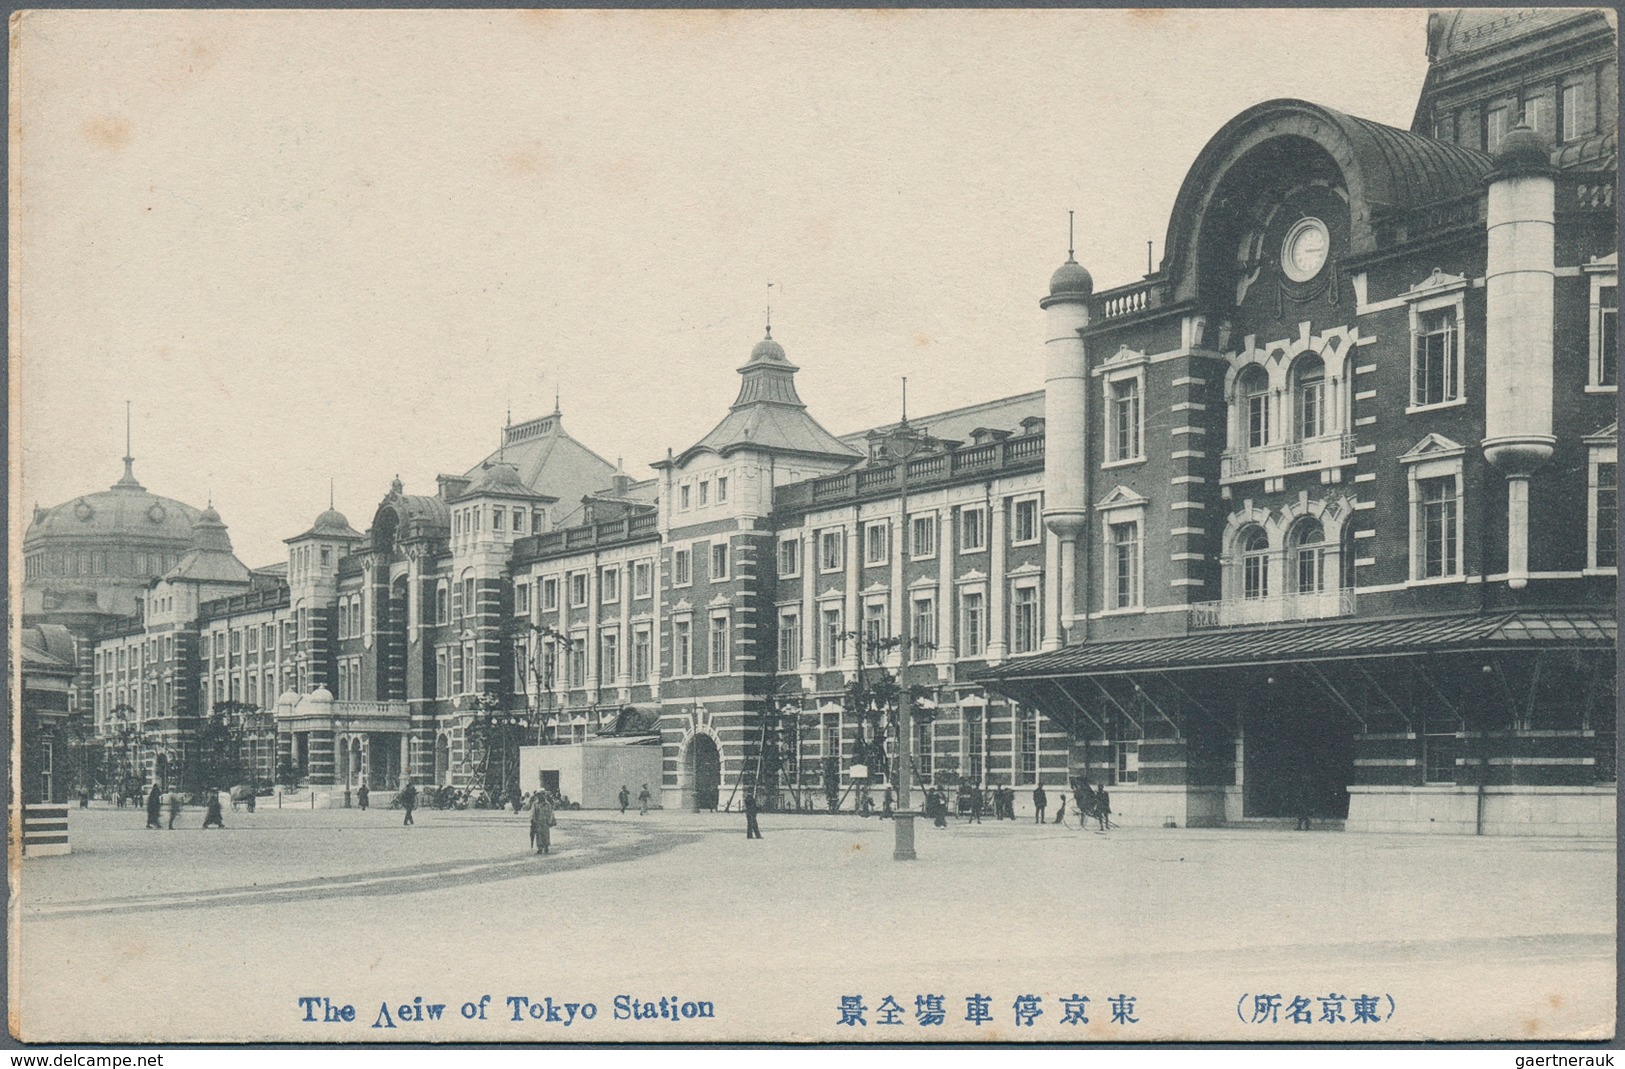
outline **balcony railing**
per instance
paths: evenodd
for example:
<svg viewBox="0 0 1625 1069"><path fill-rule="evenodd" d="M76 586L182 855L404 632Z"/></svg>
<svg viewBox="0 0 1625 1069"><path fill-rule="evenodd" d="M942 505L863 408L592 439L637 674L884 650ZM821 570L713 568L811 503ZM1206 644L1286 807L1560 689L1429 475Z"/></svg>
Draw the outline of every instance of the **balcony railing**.
<svg viewBox="0 0 1625 1069"><path fill-rule="evenodd" d="M400 720L403 726L410 716L408 703L404 701L361 701L346 700L332 702L333 719L340 722L366 720Z"/></svg>
<svg viewBox="0 0 1625 1069"><path fill-rule="evenodd" d="M1308 593L1294 593L1270 597L1237 599L1205 602L1191 605L1188 611L1188 624L1191 629L1316 620L1352 615L1356 612L1356 591L1350 588Z"/></svg>
<svg viewBox="0 0 1625 1069"><path fill-rule="evenodd" d="M1273 444L1260 447L1226 451L1222 457L1221 478L1227 480L1242 479L1284 473L1295 469L1324 467L1354 459L1356 443L1354 434L1342 434Z"/></svg>
<svg viewBox="0 0 1625 1069"><path fill-rule="evenodd" d="M1031 434L952 450L908 461L908 475L911 491L970 475L984 475L1010 468L1024 469L1043 462L1046 441L1042 434ZM793 508L863 497L896 493L900 487L898 464L864 468L788 485L775 490L775 508Z"/></svg>

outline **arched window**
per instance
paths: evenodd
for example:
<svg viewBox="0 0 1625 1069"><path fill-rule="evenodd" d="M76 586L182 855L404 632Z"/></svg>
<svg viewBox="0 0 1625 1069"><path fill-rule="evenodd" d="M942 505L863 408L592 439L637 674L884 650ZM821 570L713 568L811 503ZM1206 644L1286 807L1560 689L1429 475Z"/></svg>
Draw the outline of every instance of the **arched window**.
<svg viewBox="0 0 1625 1069"><path fill-rule="evenodd" d="M1242 591L1244 599L1251 600L1267 598L1269 594L1268 568L1269 548L1268 536L1261 527L1254 526L1242 534L1239 540L1242 553Z"/></svg>
<svg viewBox="0 0 1625 1069"><path fill-rule="evenodd" d="M449 583L445 580L440 580L437 585L435 596L436 613L435 622L440 625L446 625L450 621L449 594Z"/></svg>
<svg viewBox="0 0 1625 1069"><path fill-rule="evenodd" d="M1326 589L1325 561L1326 553L1324 529L1318 520L1306 519L1294 526L1289 542L1295 591L1301 594L1319 593Z"/></svg>
<svg viewBox="0 0 1625 1069"><path fill-rule="evenodd" d="M1325 368L1323 360L1318 355L1306 354L1293 364L1292 380L1293 414L1297 440L1306 440L1320 437L1328 432L1326 407Z"/></svg>
<svg viewBox="0 0 1625 1069"><path fill-rule="evenodd" d="M1252 365L1242 372L1237 383L1237 395L1240 400L1240 416L1242 424L1241 448L1254 449L1265 447L1270 441L1269 384L1268 375L1262 366Z"/></svg>
<svg viewBox="0 0 1625 1069"><path fill-rule="evenodd" d="M1355 585L1355 555L1353 531L1353 525L1345 522L1340 539L1339 570L1339 582L1341 590L1352 590Z"/></svg>

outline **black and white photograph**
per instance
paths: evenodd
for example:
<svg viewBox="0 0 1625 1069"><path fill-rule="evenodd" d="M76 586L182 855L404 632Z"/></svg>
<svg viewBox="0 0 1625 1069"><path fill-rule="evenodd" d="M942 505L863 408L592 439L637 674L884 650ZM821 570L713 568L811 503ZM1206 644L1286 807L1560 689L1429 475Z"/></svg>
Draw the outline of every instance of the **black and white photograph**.
<svg viewBox="0 0 1625 1069"><path fill-rule="evenodd" d="M1603 1042L1616 1035L1618 35L1612 9L34 10L10 16L8 1029L20 1044L1026 1044Z"/></svg>

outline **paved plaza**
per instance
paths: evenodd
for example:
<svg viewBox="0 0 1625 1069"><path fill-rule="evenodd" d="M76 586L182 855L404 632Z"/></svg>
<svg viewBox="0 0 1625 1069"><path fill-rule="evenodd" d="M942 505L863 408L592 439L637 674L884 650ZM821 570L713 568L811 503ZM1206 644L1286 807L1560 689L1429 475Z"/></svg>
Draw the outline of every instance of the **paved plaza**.
<svg viewBox="0 0 1625 1069"><path fill-rule="evenodd" d="M1613 1031L1615 854L1612 841L1396 836L1266 830L1117 829L1105 835L1020 821L918 828L919 861L894 863L890 822L846 816L764 814L762 841L747 842L740 814L563 812L548 857L527 849L528 814L424 811L406 828L398 811L275 808L226 813L227 829L202 831L202 810L189 807L173 831L146 831L141 809L72 811L73 855L29 860L21 869L20 1006L26 1039L47 1040L563 1041L719 1039L1127 1041L1184 1038L1331 1040L1601 1037ZM439 1020L410 1020L417 999L445 1007ZM929 995L943 995L943 1023L930 1021Z"/></svg>

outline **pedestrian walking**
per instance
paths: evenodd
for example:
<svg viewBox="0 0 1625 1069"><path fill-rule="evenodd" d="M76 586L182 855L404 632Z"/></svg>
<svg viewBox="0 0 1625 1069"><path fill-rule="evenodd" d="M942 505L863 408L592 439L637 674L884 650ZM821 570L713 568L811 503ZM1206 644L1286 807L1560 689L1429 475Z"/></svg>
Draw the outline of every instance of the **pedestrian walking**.
<svg viewBox="0 0 1625 1069"><path fill-rule="evenodd" d="M941 790L933 790L927 796L927 803L934 811L934 826L941 828L947 828L947 799Z"/></svg>
<svg viewBox="0 0 1625 1069"><path fill-rule="evenodd" d="M1103 783L1096 792L1095 809L1100 831L1104 831L1114 826L1111 821L1111 812L1109 796Z"/></svg>
<svg viewBox="0 0 1625 1069"><path fill-rule="evenodd" d="M652 797L647 784L643 784L638 796L640 804L640 816L648 813Z"/></svg>
<svg viewBox="0 0 1625 1069"><path fill-rule="evenodd" d="M620 813L624 815L630 804L631 797L628 786L623 784L619 792L618 797Z"/></svg>
<svg viewBox="0 0 1625 1069"><path fill-rule="evenodd" d="M553 808L545 793L539 791L533 800L530 827L531 843L537 853L550 853L551 828L557 824Z"/></svg>
<svg viewBox="0 0 1625 1069"><path fill-rule="evenodd" d="M882 819L890 819L894 817L895 813L895 796L893 788L888 785L884 792L883 797Z"/></svg>
<svg viewBox="0 0 1625 1069"><path fill-rule="evenodd" d="M746 829L747 839L762 839L758 823L758 807L756 798L753 792L746 792L744 799L744 810L746 818Z"/></svg>
<svg viewBox="0 0 1625 1069"><path fill-rule="evenodd" d="M1033 790L1033 802L1035 810L1035 823L1044 824L1047 805L1047 795L1041 783Z"/></svg>
<svg viewBox="0 0 1625 1069"><path fill-rule="evenodd" d="M208 799L206 813L202 828L207 829L211 827L224 828L222 808L218 790L210 789L208 793Z"/></svg>
<svg viewBox="0 0 1625 1069"><path fill-rule="evenodd" d="M167 807L168 817L167 830L173 830L182 808L182 800L178 791L171 791L167 796Z"/></svg>
<svg viewBox="0 0 1625 1069"><path fill-rule="evenodd" d="M358 803L360 810L364 811L368 809L370 795L370 791L366 782L362 782L359 787L357 793Z"/></svg>
<svg viewBox="0 0 1625 1069"><path fill-rule="evenodd" d="M146 801L147 817L146 827L150 829L158 829L160 825L160 817L162 797L158 786L155 782Z"/></svg>
<svg viewBox="0 0 1625 1069"><path fill-rule="evenodd" d="M415 824L413 813L417 803L417 791L415 786L409 778L401 791L400 798L404 812L403 826Z"/></svg>
<svg viewBox="0 0 1625 1069"><path fill-rule="evenodd" d="M1016 821L1015 804L1015 792L1013 786L1008 785L1002 788L1003 801L1006 819Z"/></svg>
<svg viewBox="0 0 1625 1069"><path fill-rule="evenodd" d="M1067 796L1064 792L1059 795L1059 803L1056 814L1053 821L1054 825L1064 825L1065 820Z"/></svg>
<svg viewBox="0 0 1625 1069"><path fill-rule="evenodd" d="M970 816L971 822L980 824L984 807L983 792L980 790L971 790L971 801Z"/></svg>

